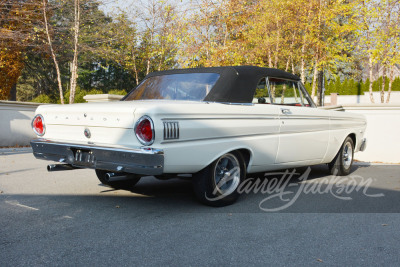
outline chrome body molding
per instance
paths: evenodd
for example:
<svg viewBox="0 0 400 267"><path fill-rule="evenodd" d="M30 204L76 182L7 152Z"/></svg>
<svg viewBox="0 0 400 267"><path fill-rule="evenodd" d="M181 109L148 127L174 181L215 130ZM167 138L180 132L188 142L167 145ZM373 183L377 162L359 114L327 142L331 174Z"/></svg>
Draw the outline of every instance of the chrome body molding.
<svg viewBox="0 0 400 267"><path fill-rule="evenodd" d="M163 150L148 147L128 148L121 148L105 147L88 144L89 145L56 142L44 139L35 139L31 141L34 156L39 159L62 162L77 167L109 170L109 171L133 173L143 175L159 175L163 173L164 167L164 154Z"/></svg>

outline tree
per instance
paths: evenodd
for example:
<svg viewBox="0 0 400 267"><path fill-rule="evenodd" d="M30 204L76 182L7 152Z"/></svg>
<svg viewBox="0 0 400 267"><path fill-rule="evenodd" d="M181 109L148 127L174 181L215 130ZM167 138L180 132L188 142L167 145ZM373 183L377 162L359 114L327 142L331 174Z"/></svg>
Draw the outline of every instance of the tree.
<svg viewBox="0 0 400 267"><path fill-rule="evenodd" d="M383 30L379 32L379 36L378 43L383 49L381 50L382 54L380 57L383 63L384 69L387 71L383 73L383 81L386 81L385 77L389 76L388 95L387 93L386 103L389 103L392 86L394 79L393 75L393 71L394 65L400 61L399 51L400 49L400 6L400 1L396 0L388 0L383 2L384 9L383 10L383 20L382 24L384 25ZM385 82L383 82L381 94L381 102L384 103L385 102L384 98Z"/></svg>
<svg viewBox="0 0 400 267"><path fill-rule="evenodd" d="M31 0L24 1L20 0L13 1L9 0L2 0L0 3L0 99L9 99L11 89L16 90L16 84L24 65L24 53L27 49L36 46L38 35L36 26L40 20L39 17L40 13L37 11L38 5L37 1Z"/></svg>
<svg viewBox="0 0 400 267"><path fill-rule="evenodd" d="M374 2L370 0L362 0L359 5L360 9L359 22L360 27L359 30L360 31L358 43L359 47L363 53L368 55L369 82L369 89L370 99L371 103L374 103L373 90L372 85L374 80L373 77L373 65L376 60L373 51L374 43L376 40L375 36L377 32L375 28L376 27L375 20L377 16L377 10Z"/></svg>
<svg viewBox="0 0 400 267"><path fill-rule="evenodd" d="M98 49L95 50L99 55L108 61L115 61L118 65L131 72L137 86L140 80L145 76L144 72L141 72L142 66L140 60L142 57L141 52L139 35L137 34L136 23L129 19L127 13L122 10L119 14L114 16L114 22L110 24L108 28L98 29L99 36L97 37L98 41Z"/></svg>
<svg viewBox="0 0 400 267"><path fill-rule="evenodd" d="M64 104L63 88L62 87L61 75L59 66L57 58L53 48L53 44L52 39L50 34L49 25L47 17L47 0L43 0L43 13L45 30L47 38L48 46L49 46L51 55L56 69L58 86L61 104Z"/></svg>
<svg viewBox="0 0 400 267"><path fill-rule="evenodd" d="M74 103L74 100L76 89L78 74L78 46L79 42L80 22L80 18L81 14L80 9L80 0L74 0L74 20L73 33L74 39L73 46L74 44L73 53L73 60L71 64L70 70L71 74L70 81L70 97L69 102L70 104Z"/></svg>
<svg viewBox="0 0 400 267"><path fill-rule="evenodd" d="M142 53L140 55L143 61L146 75L151 71L156 70L161 70L175 66L175 58L177 46L179 42L179 35L177 34L179 27L177 24L177 19L175 7L171 1L167 0L154 0L144 1L140 0L134 8L134 13L141 21L141 25L137 27L141 28L141 33L137 32Z"/></svg>

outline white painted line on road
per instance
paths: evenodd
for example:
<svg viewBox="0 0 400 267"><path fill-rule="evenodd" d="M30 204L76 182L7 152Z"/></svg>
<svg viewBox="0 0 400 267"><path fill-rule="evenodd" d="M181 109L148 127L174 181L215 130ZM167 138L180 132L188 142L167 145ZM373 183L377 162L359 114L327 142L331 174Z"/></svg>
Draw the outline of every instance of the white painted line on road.
<svg viewBox="0 0 400 267"><path fill-rule="evenodd" d="M16 206L32 210L38 211L39 209L25 205L21 204L17 201L4 201L8 204L13 205L11 206Z"/></svg>

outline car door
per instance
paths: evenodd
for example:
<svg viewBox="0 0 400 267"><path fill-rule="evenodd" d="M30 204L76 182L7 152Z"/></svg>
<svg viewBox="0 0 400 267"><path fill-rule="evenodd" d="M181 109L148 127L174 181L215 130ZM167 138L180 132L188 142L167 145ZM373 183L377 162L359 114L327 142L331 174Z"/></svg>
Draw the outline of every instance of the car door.
<svg viewBox="0 0 400 267"><path fill-rule="evenodd" d="M300 82L283 79L273 78L268 79L271 98L271 103L280 107L279 118L280 123L279 142L276 160L276 164L315 164L321 162L325 155L328 146L329 136L329 112L316 108L306 92L301 86Z"/></svg>
<svg viewBox="0 0 400 267"><path fill-rule="evenodd" d="M262 78L258 83L253 99L252 105L247 107L250 110L253 118L257 119L257 129L256 131L257 135L253 140L249 140L253 149L253 159L251 172L259 172L264 171L267 169L273 169L275 165L276 154L278 150L279 140L279 130L280 126L279 121L279 107L271 104L270 98L267 85L267 78Z"/></svg>

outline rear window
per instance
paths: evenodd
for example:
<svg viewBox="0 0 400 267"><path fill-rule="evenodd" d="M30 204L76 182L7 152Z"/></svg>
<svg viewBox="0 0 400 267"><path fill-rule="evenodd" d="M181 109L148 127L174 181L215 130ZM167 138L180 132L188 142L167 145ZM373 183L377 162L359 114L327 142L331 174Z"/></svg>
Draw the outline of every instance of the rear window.
<svg viewBox="0 0 400 267"><path fill-rule="evenodd" d="M139 100L161 99L170 100L178 100L201 101L205 98L220 77L220 75L216 73L189 73L185 74L179 74L163 75L150 77L145 80L135 89L128 94L124 100L126 101Z"/></svg>

